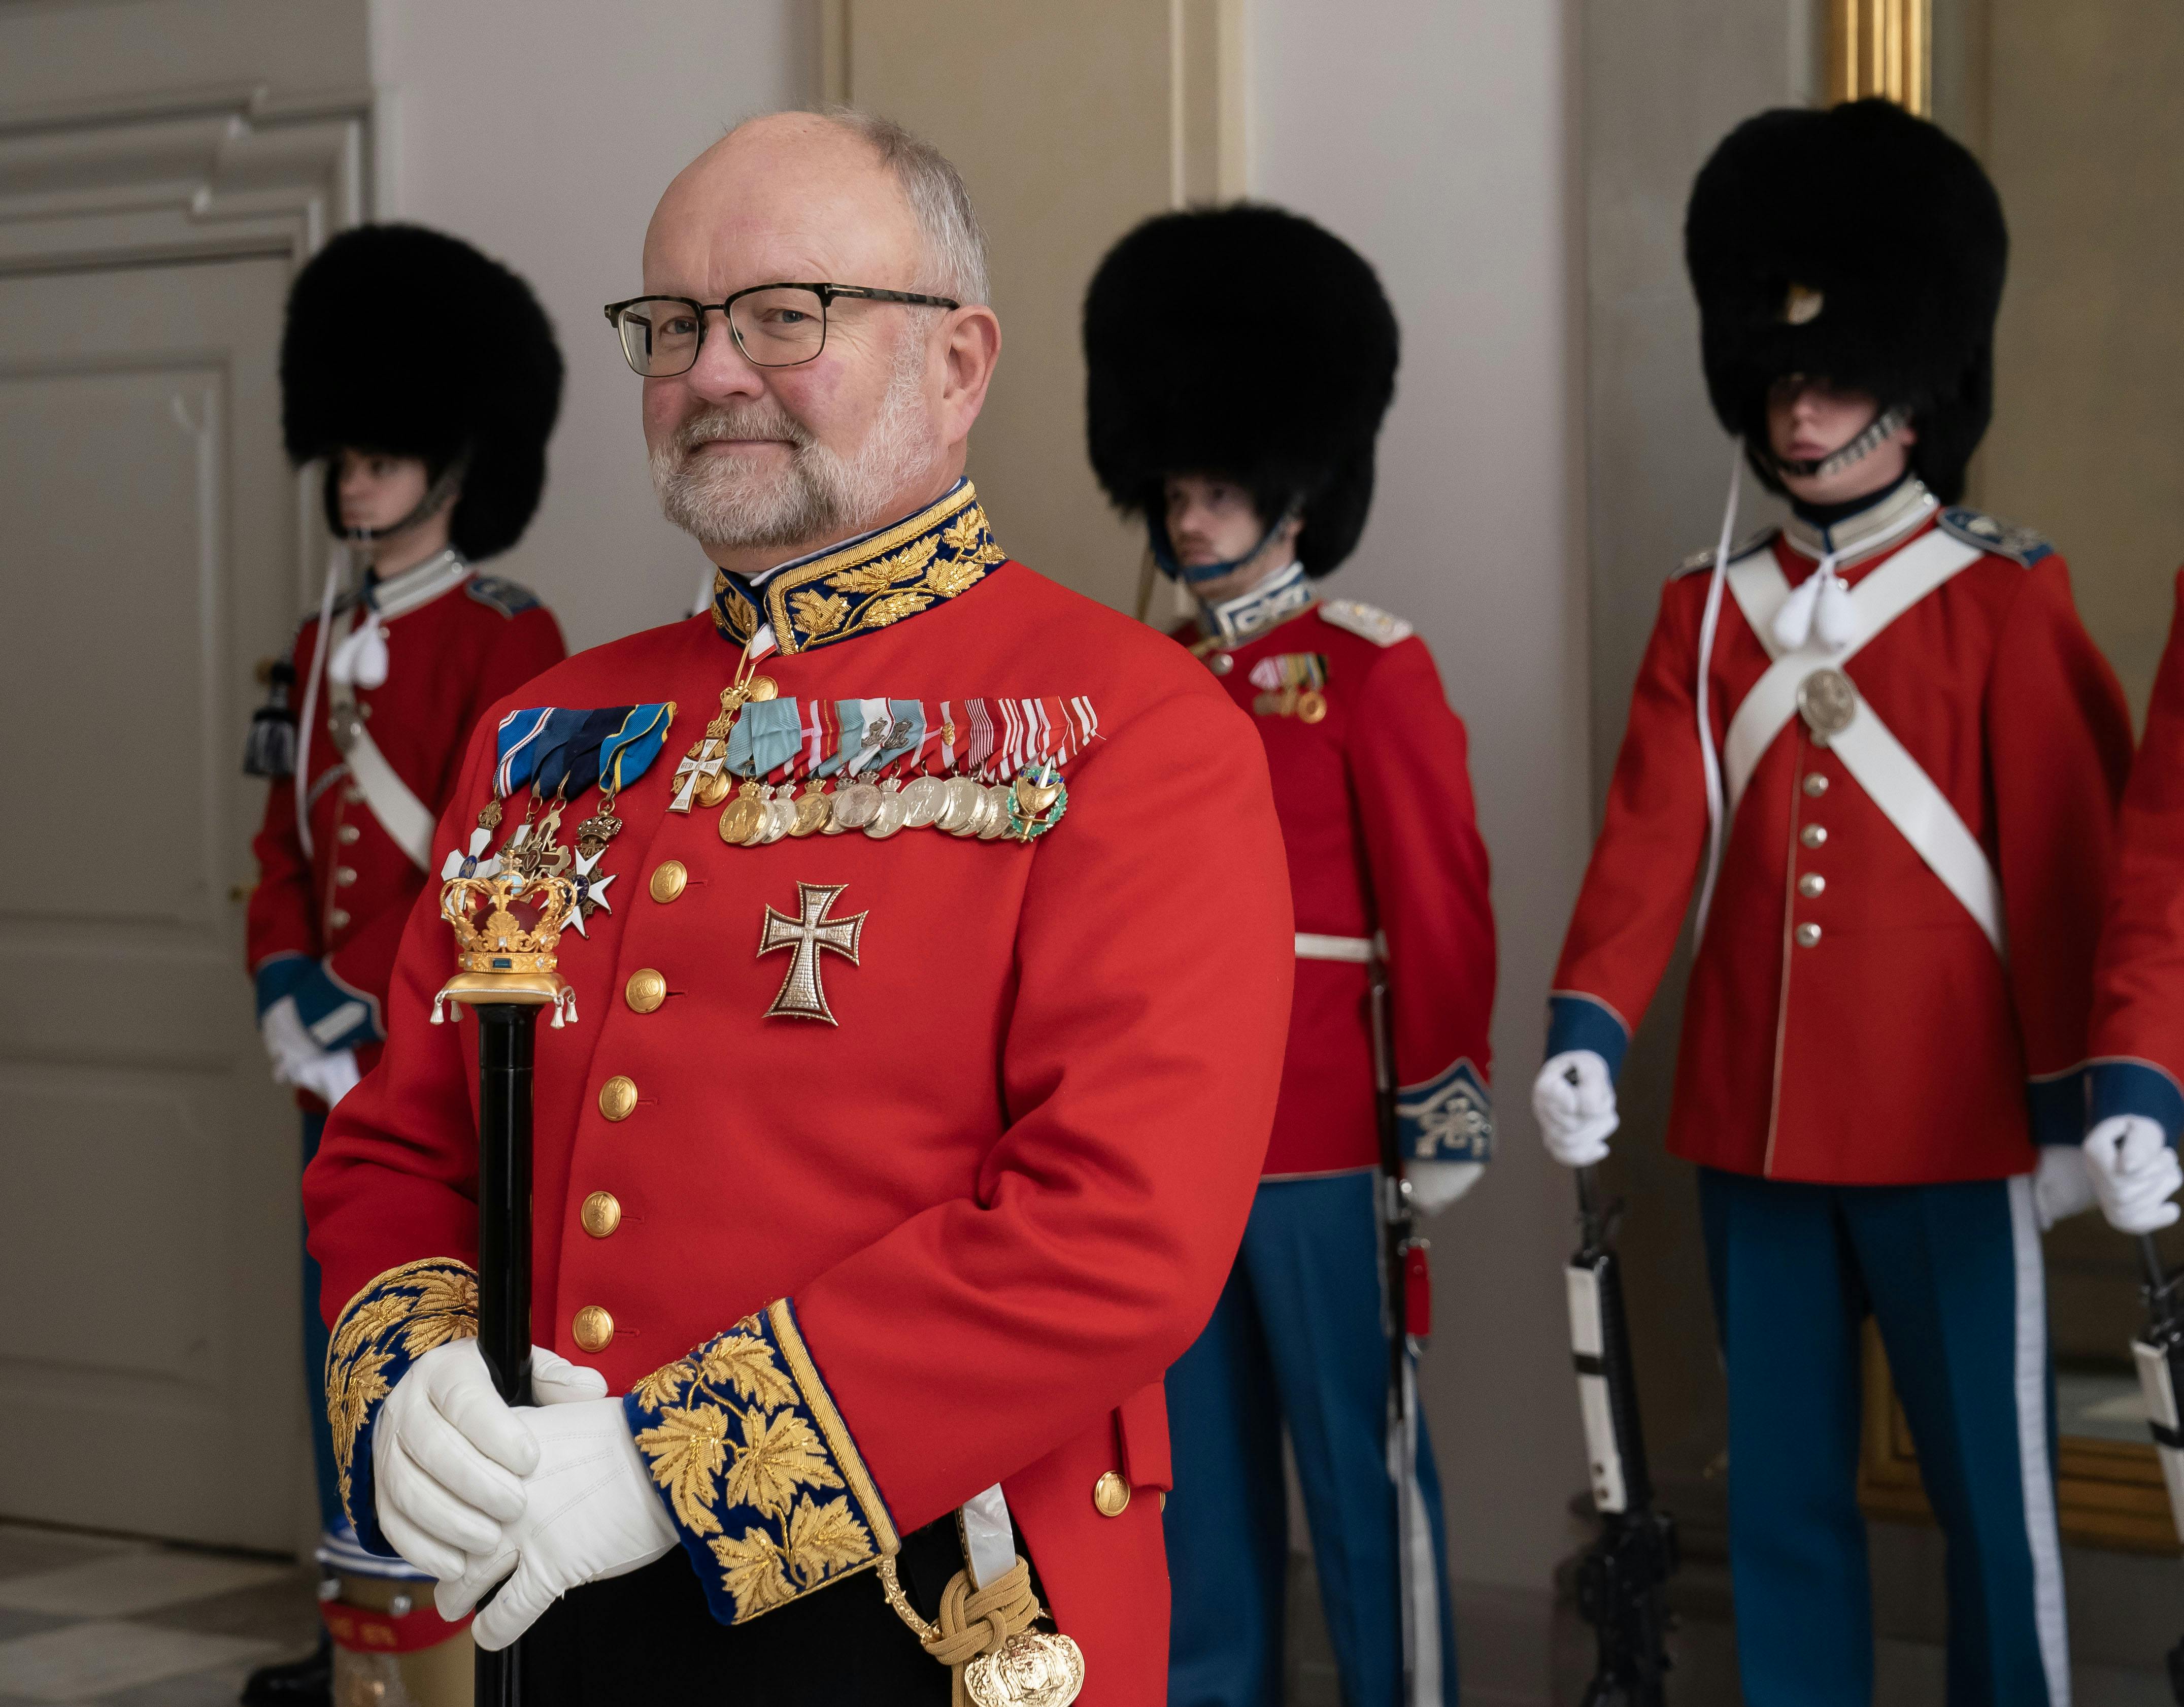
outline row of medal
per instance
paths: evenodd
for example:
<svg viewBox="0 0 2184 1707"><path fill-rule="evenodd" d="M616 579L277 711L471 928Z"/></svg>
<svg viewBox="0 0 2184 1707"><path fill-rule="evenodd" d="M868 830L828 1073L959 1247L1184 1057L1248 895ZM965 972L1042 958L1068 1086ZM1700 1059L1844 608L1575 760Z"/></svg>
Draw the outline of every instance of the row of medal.
<svg viewBox="0 0 2184 1707"><path fill-rule="evenodd" d="M1295 716L1306 723L1316 723L1324 719L1328 708L1324 693L1327 678L1327 660L1323 654L1284 654L1263 657L1254 665L1247 679L1262 691L1254 697L1253 710L1256 715Z"/></svg>
<svg viewBox="0 0 2184 1707"><path fill-rule="evenodd" d="M1061 767L1099 734L1095 711L1082 695L929 700L874 698L820 700L777 698L768 678L760 676L722 693L722 710L678 766L671 812L721 806L719 835L728 845L757 848L783 839L858 832L880 840L907 829L935 828L966 840L1031 841L1059 823L1068 801Z"/></svg>

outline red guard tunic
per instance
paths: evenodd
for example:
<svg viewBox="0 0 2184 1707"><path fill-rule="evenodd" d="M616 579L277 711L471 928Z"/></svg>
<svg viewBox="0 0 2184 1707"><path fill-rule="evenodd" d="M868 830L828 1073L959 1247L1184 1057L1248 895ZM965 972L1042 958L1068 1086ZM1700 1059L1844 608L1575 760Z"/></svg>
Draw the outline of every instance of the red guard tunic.
<svg viewBox="0 0 2184 1707"><path fill-rule="evenodd" d="M1030 845L916 829L724 845L716 810L666 811L675 785L664 761L621 795L601 872L623 878L583 937L561 937L560 970L579 993L582 1023L539 1035L536 1085L533 1336L633 1392L626 1403L719 1619L738 1622L816 1587L872 1595L872 1557L999 1480L1060 1625L1084 1650L1087 1704L1161 1701L1167 1660L1166 1581L1156 1492L1170 1483L1161 1375L1206 1320L1240 1236L1270 1121L1287 1018L1293 916L1261 745L1201 667L1166 640L1002 559L966 484L917 517L766 580L764 611L784 647L760 667L785 699L1082 695L1100 733L1066 768L1067 813ZM429 897L415 907L394 975L386 1061L335 1113L304 1191L335 1341L328 1386L343 1476L366 1482L370 1416L408 1357L398 1329L460 1294L476 1242L475 1036L470 1022L432 1028L427 1009L454 966L450 931ZM585 708L671 700L680 708L671 755L700 732L738 656L702 616L585 652L526 687L521 703ZM822 951L816 970L835 1023L770 1013L792 956L756 953L769 912L797 917L802 885L838 886L828 918L864 917L854 957ZM492 791L494 721L475 735L437 842L457 849ZM753 1432L805 1443L787 1469L802 1503L736 1491ZM1225 874L1219 940L1178 870ZM724 592L716 617L738 634L756 626L748 604Z"/></svg>
<svg viewBox="0 0 2184 1707"><path fill-rule="evenodd" d="M1251 712L1265 745L1287 853L1299 939L1290 1039L1264 1172L1270 1177L1306 1176L1379 1165L1366 963L1328 956L1342 945L1384 939L1394 1018L1401 1147L1410 1160L1487 1161L1492 1146L1489 1029L1496 973L1487 852L1477 828L1464 725L1447 706L1431 653L1401 619L1354 600L1312 602L1228 644L1193 622L1177 634L1206 660L1234 700ZM1298 570L1293 600L1310 599Z"/></svg>
<svg viewBox="0 0 2184 1707"><path fill-rule="evenodd" d="M2033 1141L2074 1141L2083 1128L2086 1018L2118 800L2131 747L2121 691L2075 613L2064 563L2042 540L1968 510L1940 511L1914 480L1900 498L1854 519L1860 538L1836 540L1837 570L1852 589L1939 527L1981 549L1975 559L1869 638L1841 667L1978 842L2000 884L2007 960L1892 819L1794 713L1760 756L1725 835L1719 878L1691 977L1668 1142L1674 1154L1729 1172L1830 1184L1903 1184L2003 1178L2033 1169ZM1556 973L1549 1052L1595 1048L1615 1068L1670 958L1707 847L1708 812L1695 706L1695 661L1709 576L1689 572L1669 581L1641 669L1602 823ZM1724 599L1709 667L1712 727L1722 750L1733 714L1769 664L1769 653L1733 599ZM1814 574L1824 542L1796 522L1763 545L1792 588Z"/></svg>
<svg viewBox="0 0 2184 1707"><path fill-rule="evenodd" d="M320 962L338 986L370 1006L378 1036L385 1032L382 1010L403 930L427 876L376 820L330 738L326 717L317 715L305 762L313 846L306 856L298 829L294 778L275 780L254 846L260 874L247 909L247 964L254 976L275 956L301 955ZM498 577L465 572L425 602L382 619L389 664L383 686L354 690L376 745L410 791L437 817L449 803L470 731L484 708L566 655L555 618L525 589ZM292 650L299 682L310 672L317 647L318 619L309 618L300 629ZM391 605L401 601L408 575L380 584L376 593ZM358 1045L359 1067L368 1073L382 1046L376 1040ZM315 706L325 712L329 699L322 684Z"/></svg>
<svg viewBox="0 0 2184 1707"><path fill-rule="evenodd" d="M2091 1120L2136 1113L2159 1121L2173 1145L2184 1124L2184 571L2177 578L2178 611L2153 684L2141 750L2123 800L2117 872L2097 965L2091 1044L2094 1061Z"/></svg>

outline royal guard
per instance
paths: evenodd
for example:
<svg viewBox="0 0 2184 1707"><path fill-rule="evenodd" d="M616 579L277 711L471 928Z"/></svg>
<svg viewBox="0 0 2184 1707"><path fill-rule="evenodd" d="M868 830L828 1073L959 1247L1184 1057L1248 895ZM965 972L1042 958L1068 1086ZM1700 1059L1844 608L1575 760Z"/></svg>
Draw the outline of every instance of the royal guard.
<svg viewBox="0 0 2184 1707"><path fill-rule="evenodd" d="M1476 826L1463 723L1449 710L1431 655L1405 620L1351 599L1323 599L1319 583L1351 555L1368 519L1377 432L1395 388L1398 326L1370 265L1313 222L1269 205L1243 204L1154 217L1122 239L1095 274L1084 309L1090 455L1108 496L1147 524L1151 561L1193 596L1197 615L1176 633L1252 720L1264 744L1285 841L1297 929L1290 1029L1274 1122L1244 1241L1210 1325L1167 1378L1178 1478L1164 1523L1174 1607L1169 1699L1178 1707L1279 1701L1288 1548L1281 1434L1292 1441L1345 1699L1358 1704L1457 1699L1440 1492L1407 1354L1390 1359L1406 1288L1423 1294L1423 1241L1388 1239L1387 1219L1442 1211L1475 1183L1492 1149L1488 1031L1496 972L1486 854ZM1386 1143L1376 1118L1375 985L1396 1094ZM1227 874L1178 869L1217 936Z"/></svg>
<svg viewBox="0 0 2184 1707"><path fill-rule="evenodd" d="M1967 461L1987 425L2007 239L1998 198L1971 155L1937 128L1881 101L1759 114L1726 137L1696 180L1685 232L1711 401L1761 483L1791 503L1787 525L1732 546L1734 495L1719 547L1669 580L1641 670L1598 839L1553 981L1549 1045L1534 1102L1550 1152L1573 1167L1600 1161L1616 1124L1614 1078L1697 893L1696 934L1667 1143L1697 1168L1707 1253L1729 1384L1730 1551L1743 1692L1752 1702L1867 1703L1874 1676L1865 1531L1858 1503L1861 1319L1875 1318L1948 1550L1950 1703L2062 1704L2069 1699L2040 1231L2092 1201L2081 1158L2090 980L2131 735L2120 690L2075 612L2064 562L2037 534L1959 505Z"/></svg>
<svg viewBox="0 0 2184 1707"><path fill-rule="evenodd" d="M440 875L432 833L450 796L470 730L485 707L566 655L555 618L523 589L474 567L515 544L539 503L563 369L549 321L523 281L458 239L415 226L373 226L336 236L298 275L289 299L281 361L285 443L296 465L322 464L324 516L337 543L321 604L273 673L271 701L254 720L245 769L273 782L254 847L260 873L248 908L248 952L263 1037L278 1082L296 1087L306 1165L317 1150L326 1114L376 1062L387 1035L385 1005L398 944L414 902ZM322 1523L319 1559L333 1571L363 1576L415 1575L360 1548L343 1510L320 1394L326 1348L317 1265L306 1252L304 1355ZM270 1703L326 1699L328 1654L255 1675L246 1700Z"/></svg>
<svg viewBox="0 0 2184 1707"><path fill-rule="evenodd" d="M2170 1200L2184 1180L2176 1150L2184 1124L2184 571L2176 581L2177 611L2154 683L2139 753L2123 799L2117 871L2097 963L2092 1037L2091 1127L2083 1146L2101 1208L2114 1228L2130 1235L2149 1235L2177 1221L2180 1210Z"/></svg>
<svg viewBox="0 0 2184 1707"><path fill-rule="evenodd" d="M708 611L570 658L488 711L458 767L432 850L452 884L419 899L397 958L382 1063L335 1113L304 1188L333 1335L326 1378L342 1487L363 1540L433 1573L442 1613L465 1615L484 1648L515 1642L527 1704L661 1699L1154 1707L1165 1692L1167 1606L1158 1504L1171 1480L1160 1377L1207 1319L1241 1232L1276 1091L1294 922L1263 755L1244 715L1169 641L1010 561L964 468L1000 344L975 214L955 168L892 123L838 111L744 123L677 176L651 217L635 288L595 330L629 365L662 507L716 566ZM504 1404L477 1347L479 1055L467 1007L432 1022L461 946L474 977L536 956L577 1000L537 1034L531 1185L532 1406ZM1221 873L1219 941L1178 870Z"/></svg>

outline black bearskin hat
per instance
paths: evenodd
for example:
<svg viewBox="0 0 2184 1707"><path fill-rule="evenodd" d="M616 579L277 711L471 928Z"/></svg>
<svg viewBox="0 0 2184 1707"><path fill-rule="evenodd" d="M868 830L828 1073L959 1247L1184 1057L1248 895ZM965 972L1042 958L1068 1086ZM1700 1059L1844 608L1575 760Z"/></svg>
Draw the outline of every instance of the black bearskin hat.
<svg viewBox="0 0 2184 1707"><path fill-rule="evenodd" d="M1313 222L1268 204L1240 204L1156 215L1123 237L1103 259L1088 290L1083 320L1089 453L1097 476L1116 506L1163 528L1165 477L1184 472L1222 475L1249 488L1268 525L1301 502L1300 558L1310 575L1325 575L1351 554L1362 530L1373 490L1374 438L1392 397L1399 351L1396 321L1372 266L1351 248Z"/></svg>
<svg viewBox="0 0 2184 1707"><path fill-rule="evenodd" d="M1702 360L1713 406L1726 428L1744 434L1755 472L1774 492L1784 488L1767 453L1766 393L1778 378L1801 372L1909 410L1917 432L1911 466L1945 504L1961 497L1966 464L1989 423L1992 394L1992 332L2006 270L2008 237L1997 192L1971 154L1936 126L1881 99L1864 99L1822 110L1775 109L1744 121L1720 143L1696 179L1686 216L1685 257L1701 312Z"/></svg>
<svg viewBox="0 0 2184 1707"><path fill-rule="evenodd" d="M460 460L460 493L451 517L451 544L473 563L509 549L521 535L543 496L546 444L557 414L564 370L550 322L524 280L458 238L415 225L388 224L359 226L334 237L300 271L290 293L281 354L284 436L288 455L299 466L348 446L422 459L436 479ZM338 529L329 475L329 522Z"/></svg>

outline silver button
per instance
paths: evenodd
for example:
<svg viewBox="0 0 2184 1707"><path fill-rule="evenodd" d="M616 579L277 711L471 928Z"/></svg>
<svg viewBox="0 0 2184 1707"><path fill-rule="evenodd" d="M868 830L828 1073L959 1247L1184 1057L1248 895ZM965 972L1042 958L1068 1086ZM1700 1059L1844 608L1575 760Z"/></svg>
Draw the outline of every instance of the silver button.
<svg viewBox="0 0 2184 1707"><path fill-rule="evenodd" d="M1802 782L1803 791L1808 796L1816 798L1825 795L1830 785L1830 779L1825 774L1813 772L1805 776Z"/></svg>
<svg viewBox="0 0 2184 1707"><path fill-rule="evenodd" d="M1234 667L1234 658L1224 653L1217 653L1207 660L1209 668L1216 676L1224 676L1230 672Z"/></svg>
<svg viewBox="0 0 2184 1707"><path fill-rule="evenodd" d="M334 873L334 881L337 886L344 886L353 884L357 879L358 873L354 868L343 866L337 867Z"/></svg>
<svg viewBox="0 0 2184 1707"><path fill-rule="evenodd" d="M1826 879L1819 873L1807 873L1798 879L1797 889L1800 895L1807 898L1819 897L1826 889Z"/></svg>
<svg viewBox="0 0 2184 1707"><path fill-rule="evenodd" d="M338 828L337 839L343 845L354 845L360 838L360 829L355 825L344 823Z"/></svg>
<svg viewBox="0 0 2184 1707"><path fill-rule="evenodd" d="M1797 925L1795 933L1795 939L1798 946L1808 948L1816 946L1821 939L1822 934L1821 927L1816 923L1808 923Z"/></svg>
<svg viewBox="0 0 2184 1707"><path fill-rule="evenodd" d="M1823 845L1828 839L1828 831L1825 826L1815 823L1805 826L1800 832L1799 840L1804 846L1809 849L1816 849Z"/></svg>
<svg viewBox="0 0 2184 1707"><path fill-rule="evenodd" d="M328 922L331 928L337 931L345 929L351 922L351 916L347 911L337 908L331 911L328 916Z"/></svg>

